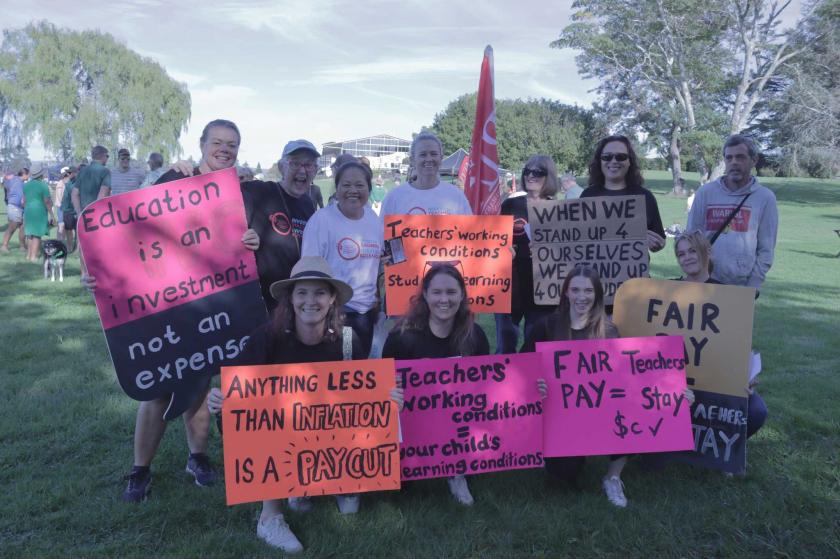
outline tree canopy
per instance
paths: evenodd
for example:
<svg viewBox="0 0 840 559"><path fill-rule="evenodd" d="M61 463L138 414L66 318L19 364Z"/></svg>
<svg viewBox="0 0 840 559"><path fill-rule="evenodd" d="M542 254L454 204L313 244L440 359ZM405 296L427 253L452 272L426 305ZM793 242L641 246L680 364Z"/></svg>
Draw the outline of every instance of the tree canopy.
<svg viewBox="0 0 840 559"><path fill-rule="evenodd" d="M37 133L46 149L65 161L85 157L93 145L124 146L139 154L157 151L169 159L180 154L179 138L190 117L190 96L185 85L172 79L159 64L132 51L109 35L96 31L79 32L58 28L47 22L37 22L20 29L5 30L0 48L0 148L10 148Z"/></svg>
<svg viewBox="0 0 840 559"><path fill-rule="evenodd" d="M496 128L500 166L509 169L518 169L534 154L545 154L552 157L560 170L583 171L587 165L590 152L602 131L590 110L545 99L533 100L522 100L496 99ZM436 114L431 128L441 139L445 153L451 153L460 147L469 150L476 109L476 93L463 95L454 100L440 113Z"/></svg>
<svg viewBox="0 0 840 559"><path fill-rule="evenodd" d="M707 162L706 158L715 152L710 149L710 139L742 131L755 122L760 112L758 107L779 74L780 67L804 52L794 44L797 29L780 31L780 17L790 2L772 3L761 0L710 0L700 3L690 0L576 0L573 5L572 23L564 28L552 46L560 48L570 47L581 51L576 60L581 75L599 79L599 106L614 128L643 132L649 145L667 157L672 169L675 186L679 182L682 157L691 157L704 175L715 161Z"/></svg>

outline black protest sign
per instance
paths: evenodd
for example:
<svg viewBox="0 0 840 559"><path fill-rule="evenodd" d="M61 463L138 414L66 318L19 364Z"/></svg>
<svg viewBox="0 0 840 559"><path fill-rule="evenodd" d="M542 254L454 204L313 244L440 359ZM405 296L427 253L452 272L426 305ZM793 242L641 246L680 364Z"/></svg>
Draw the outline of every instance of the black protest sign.
<svg viewBox="0 0 840 559"><path fill-rule="evenodd" d="M79 215L78 230L83 257L90 274L97 279L95 300L119 383L128 396L143 401L170 397L165 419L175 418L189 408L206 387L210 376L219 372L221 366L235 363L250 332L267 318L253 254L243 247L240 239L246 228L244 207L235 170L228 169L110 197L92 203Z"/></svg>
<svg viewBox="0 0 840 559"><path fill-rule="evenodd" d="M647 220L644 196L615 196L584 198L561 201L548 200L528 201L528 208L534 283L534 301L538 304L558 304L563 280L575 266L585 265L596 270L604 287L605 303L611 304L619 286L628 279L647 276L649 272L649 255L647 245Z"/></svg>

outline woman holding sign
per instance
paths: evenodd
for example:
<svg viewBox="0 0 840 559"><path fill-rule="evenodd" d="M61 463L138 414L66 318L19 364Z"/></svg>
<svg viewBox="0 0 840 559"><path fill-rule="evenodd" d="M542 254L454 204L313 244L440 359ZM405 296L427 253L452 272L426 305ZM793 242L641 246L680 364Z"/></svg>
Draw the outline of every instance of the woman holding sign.
<svg viewBox="0 0 840 559"><path fill-rule="evenodd" d="M413 297L409 310L397 323L386 339L381 356L400 360L485 355L489 355L489 344L485 333L475 321L468 302L465 282L460 272L451 264L437 264L432 266L424 276L420 292ZM451 494L461 505L470 506L474 502L465 477L461 475L447 479Z"/></svg>
<svg viewBox="0 0 840 559"><path fill-rule="evenodd" d="M301 258L292 270L290 279L274 282L270 289L271 295L278 301L270 322L260 327L250 336L242 356L242 365L306 363L360 359L368 357L352 329L344 327L341 309L353 296L353 290L347 283L334 278L328 263L319 256L306 256ZM285 521L281 508L282 500L265 500L257 527L257 536L270 545L291 553L302 551L303 547ZM337 495L338 509L344 514L352 514L358 511L359 495ZM213 387L208 398L208 408L211 413L221 413L224 397L220 389ZM302 513L310 510L312 506L308 498L289 498L289 507ZM402 405L402 390L397 388L391 394L397 405Z"/></svg>
<svg viewBox="0 0 840 559"><path fill-rule="evenodd" d="M501 215L512 215L514 219L513 233L515 253L513 264L511 296L511 314L495 314L497 349L496 353L502 354L516 353L519 333L519 324L524 317L526 339L536 321L551 310L551 306L542 306L534 304L533 285L533 268L528 234L526 228L528 221L528 200L553 200L558 190L558 181L556 167L553 160L548 155L535 155L530 158L523 168L520 183L522 190L513 194L502 203Z"/></svg>
<svg viewBox="0 0 840 559"><path fill-rule="evenodd" d="M536 342L615 338L619 337L617 329L608 319L605 312L604 291L599 277L593 269L580 266L567 275L562 286L560 302L556 312L545 317L537 323L521 349L522 353L536 351ZM627 461L627 456L611 456L607 472L601 483L610 502L619 507L626 507L627 503L620 475ZM545 468L552 475L565 481L572 482L577 479L585 463L586 457L563 457L561 458L545 458ZM539 379L538 386L543 395L547 394L547 384L544 379Z"/></svg>
<svg viewBox="0 0 840 559"><path fill-rule="evenodd" d="M711 246L706 236L699 229L689 233L684 233L676 237L674 245L675 255L684 275L677 280L704 283L721 284L710 277L713 267ZM747 427L747 438L751 437L762 427L766 420L768 412L764 399L754 390L758 383L757 377L750 380L746 390L748 394Z"/></svg>
<svg viewBox="0 0 840 559"><path fill-rule="evenodd" d="M354 160L342 165L336 170L335 179L337 204L331 204L315 213L308 221L304 230L301 253L305 256L321 256L328 262L338 278L348 283L353 289L353 296L347 303L344 309L346 323L352 327L361 340L363 350L369 354L379 305L377 283L380 259L383 246L383 223L367 203L372 189L371 172L367 167Z"/></svg>
<svg viewBox="0 0 840 559"><path fill-rule="evenodd" d="M643 186L644 182L635 152L628 138L622 135L613 135L601 139L597 144L593 158L589 164L589 186L581 193L581 198L603 196L643 195L645 199L647 222L647 239L648 247L651 252L656 252L665 247L665 234L656 199L652 193Z"/></svg>

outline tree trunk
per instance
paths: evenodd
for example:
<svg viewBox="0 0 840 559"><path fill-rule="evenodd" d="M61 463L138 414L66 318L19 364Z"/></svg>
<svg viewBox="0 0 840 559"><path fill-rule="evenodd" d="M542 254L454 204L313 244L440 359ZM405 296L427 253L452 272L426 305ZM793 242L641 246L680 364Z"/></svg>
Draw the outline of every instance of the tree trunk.
<svg viewBox="0 0 840 559"><path fill-rule="evenodd" d="M684 196L683 181L681 175L681 161L679 145L680 131L680 127L678 123L673 123L671 128L669 152L673 182L672 193L677 196Z"/></svg>

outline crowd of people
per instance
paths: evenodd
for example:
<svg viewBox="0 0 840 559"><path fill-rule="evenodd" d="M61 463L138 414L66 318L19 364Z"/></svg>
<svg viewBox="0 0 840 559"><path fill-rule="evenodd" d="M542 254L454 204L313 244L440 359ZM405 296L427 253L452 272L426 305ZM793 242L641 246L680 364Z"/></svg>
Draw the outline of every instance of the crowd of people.
<svg viewBox="0 0 840 559"><path fill-rule="evenodd" d="M381 215L408 214L470 215L471 209L462 189L439 178L443 147L438 136L422 131L410 145L412 175L381 198L382 184L365 161L344 154L334 162L335 196L325 205L312 191L320 154L311 141L291 140L280 153L278 182L249 179L239 182L248 224L240 240L255 256L263 295L271 317L250 336L242 364L300 363L367 358L372 352L374 331L382 304L379 282L382 265L389 265ZM565 277L558 306L534 305L532 268L527 223L527 200L630 195L644 195L647 214L647 247L652 253L664 249L666 242L656 198L646 187L632 143L625 136L608 136L595 145L585 190L569 174L558 178L556 163L546 155L533 155L522 168L518 191L505 199L501 213L514 216L512 312L495 316L496 353L533 352L537 342L619 337L597 273L583 264ZM723 145L725 176L699 188L689 214L687 232L675 237L674 250L684 280L761 287L773 260L778 219L774 195L751 175L759 154L748 136L729 137ZM219 119L206 124L200 139L201 158L197 165L181 160L164 172L161 158L149 156L150 173L143 176L126 165L131 155L120 149L118 169L107 169L108 149L94 146L89 165L62 173L61 202L55 202L31 172L20 196L9 196L9 207L46 208L48 217L41 220L24 215L25 235L41 235L54 207L62 213L64 235L72 235L75 218L91 202L114 193L234 167L242 139L235 123ZM491 351L487 336L470 310L464 278L455 266L441 263L428 267L408 312L393 324L382 349L382 356L405 359L484 355ZM148 496L152 480L151 463L167 427L162 415L169 399L140 402L135 427L133 464L122 499L138 503ZM218 475L206 454L211 416L222 409L224 397L208 384L184 416L188 453L186 468L199 486L212 485ZM303 547L284 519L281 500L265 500L257 525L257 535L269 544L293 553ZM629 456L612 456L602 485L608 500L619 508L627 505L621 474ZM545 460L548 474L570 482L578 478L586 457ZM750 385L749 435L761 427L768 410ZM466 506L475 503L466 479L458 475L446 481L454 500ZM359 495L338 496L341 513L354 513L359 509ZM305 512L311 505L307 499L290 499L290 509ZM90 290L96 289L96 279L84 271L81 282ZM2 242L5 250L15 229L10 226ZM403 401L400 387L391 394L398 406ZM382 204L378 214L372 205Z"/></svg>

